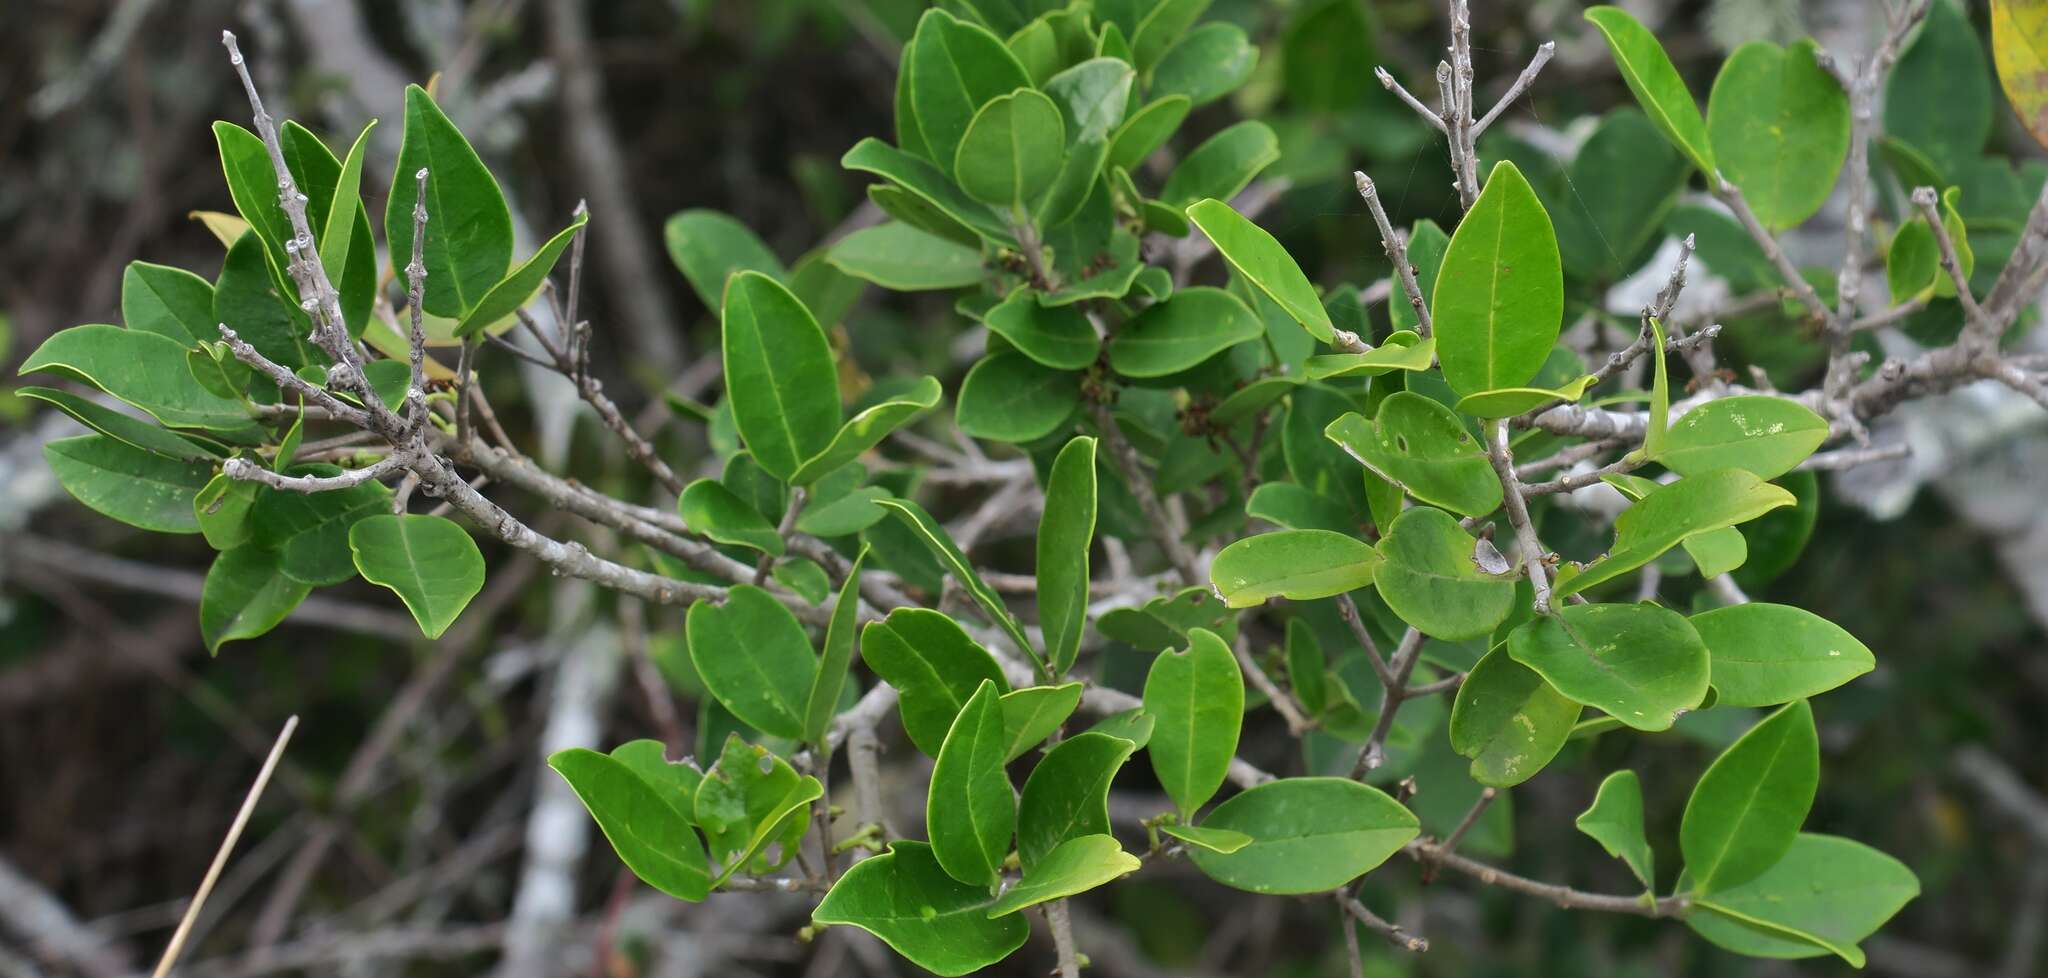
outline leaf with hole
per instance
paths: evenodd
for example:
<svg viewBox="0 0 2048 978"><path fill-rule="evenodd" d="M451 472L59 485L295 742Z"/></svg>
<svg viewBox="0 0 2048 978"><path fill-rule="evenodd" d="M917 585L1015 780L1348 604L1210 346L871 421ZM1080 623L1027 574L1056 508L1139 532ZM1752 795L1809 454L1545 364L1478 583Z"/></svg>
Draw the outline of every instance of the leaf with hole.
<svg viewBox="0 0 2048 978"><path fill-rule="evenodd" d="M1494 511L1502 502L1502 487L1479 441L1451 409L1424 395L1401 390L1383 399L1372 422L1355 413L1344 414L1329 425L1324 434L1376 475L1400 487L1416 499L1467 516L1482 516Z"/></svg>
<svg viewBox="0 0 2048 978"><path fill-rule="evenodd" d="M1377 549L1383 558L1374 582L1381 597L1400 619L1432 637L1448 641L1461 641L1487 635L1508 616L1516 600L1513 576L1484 569L1476 557L1480 547L1492 548L1468 534L1448 512L1420 505L1405 511L1391 523Z"/></svg>

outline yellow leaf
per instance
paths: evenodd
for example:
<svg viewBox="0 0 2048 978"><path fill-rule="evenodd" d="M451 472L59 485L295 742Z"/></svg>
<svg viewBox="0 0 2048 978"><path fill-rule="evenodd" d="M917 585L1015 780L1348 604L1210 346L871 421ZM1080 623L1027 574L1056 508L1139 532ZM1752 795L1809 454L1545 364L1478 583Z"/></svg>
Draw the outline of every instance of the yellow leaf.
<svg viewBox="0 0 2048 978"><path fill-rule="evenodd" d="M1991 7L1992 46L1998 75L2005 92L2025 126L2038 142L2048 147L2048 0L1993 0Z"/></svg>

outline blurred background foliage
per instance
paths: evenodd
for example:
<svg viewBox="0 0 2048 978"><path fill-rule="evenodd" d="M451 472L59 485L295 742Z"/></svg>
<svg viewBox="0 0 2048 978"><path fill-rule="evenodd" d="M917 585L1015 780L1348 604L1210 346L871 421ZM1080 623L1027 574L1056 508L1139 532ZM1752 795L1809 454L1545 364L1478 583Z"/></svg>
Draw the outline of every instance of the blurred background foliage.
<svg viewBox="0 0 2048 978"><path fill-rule="evenodd" d="M457 632L430 645L363 587L209 661L191 611L206 548L130 532L63 499L41 471L40 442L69 430L4 392L20 359L53 330L117 318L121 268L135 257L213 274L222 252L191 211L230 210L206 124L247 115L217 42L224 25L241 32L265 87L316 132L348 135L369 115L396 121L399 85L441 72L439 95L505 184L525 239L590 199L599 278L586 300L618 398L641 389L702 390L717 328L660 248L667 216L697 206L731 212L789 261L862 216L864 180L837 161L860 137L889 133L896 56L926 0L472 0L12 0L0 39L0 728L0 879L55 900L102 948L107 975L154 957L283 716L305 718L287 765L203 923L193 973L487 973L518 885L551 701L575 678L560 666L593 641L642 640L654 664L673 663L677 616L621 617L599 597L516 566L499 572ZM2048 895L2048 824L2024 824L1969 777L1973 750L1989 751L2038 794L2048 776L2048 656L2042 632L2048 525L2040 500L2048 475L2038 418L1920 469L1824 479L1810 546L1786 573L1750 594L1808 608L1846 626L1879 654L1876 674L1829 697L1822 719L1825 787L1809 825L1896 853L1920 875L1925 891L1869 948L1872 969L1912 975L2038 975ZM1443 4L1424 0L1215 0L1208 16L1241 25L1262 54L1250 84L1190 119L1185 146L1244 117L1268 121L1283 149L1263 187L1282 192L1261 218L1322 284L1380 282L1387 267L1349 171L1372 172L1397 224L1457 219L1441 141L1372 78L1379 63L1424 93L1444 35ZM1429 955L1396 958L1367 936L1374 975L1832 974L1841 963L1737 960L1666 923L1560 912L1514 895L1388 871L1366 888L1367 901L1431 937ZM1238 897L1168 866L1104 892L1080 934L1101 974L1338 975L1341 941L1327 906ZM1589 172L1566 163L1606 113L1632 103L1574 0L1474 1L1478 78L1512 79L1541 40L1557 39L1559 55L1484 152L1523 161L1554 210L1587 207L1583 176L1656 189L1667 162L1637 154ZM871 973L885 959L826 958L790 940L808 904L730 896L693 908L633 894L601 846L577 876L575 941L610 951L587 974ZM1536 877L1620 892L1625 873L1571 829L1596 769L1637 767L1666 853L1691 776L1734 732L1692 726L1694 749L1619 737L1579 746L1490 815L1466 847ZM1701 95L1725 52L1745 40L1805 35L1860 53L1873 15L1864 0L1645 0L1635 3ZM956 349L960 318L940 299L870 292L841 335L850 375L959 374L976 351ZM592 483L636 478L606 440L507 368L490 383L513 434ZM1635 270L1687 205L1656 191L1582 244L1603 282ZM337 843L304 884L286 955L243 957L309 838ZM1805 345L1730 320L1728 346L1788 387L1812 380ZM13 903L0 912L0 974L71 973L40 955ZM621 691L606 707L596 743L647 735L664 721L645 697ZM369 964L347 964L363 935L408 936L426 950ZM1817 265L1840 243L1825 214L1790 244ZM2037 156L2000 97L1992 150ZM1469 799L1419 797L1439 833ZM695 430L670 437L671 456L691 464L704 456ZM1991 423L1960 409L1916 417L1922 427ZM1285 737L1253 725L1246 749L1280 751ZM1023 569L1025 539L992 552ZM1044 957L1034 952L1001 967L1025 975Z"/></svg>

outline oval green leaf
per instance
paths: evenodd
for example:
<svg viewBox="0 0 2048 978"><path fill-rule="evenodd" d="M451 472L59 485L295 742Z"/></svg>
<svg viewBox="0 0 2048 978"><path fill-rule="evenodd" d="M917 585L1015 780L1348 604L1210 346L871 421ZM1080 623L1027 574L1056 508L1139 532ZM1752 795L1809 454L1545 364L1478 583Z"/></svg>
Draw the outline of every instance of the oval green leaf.
<svg viewBox="0 0 2048 978"><path fill-rule="evenodd" d="M1229 854L1195 848L1188 853L1195 865L1211 878L1238 889L1265 894L1307 894L1335 889L1380 865L1420 833L1417 816L1381 790L1332 776L1279 779L1247 790L1221 803L1202 824L1204 828L1229 830L1251 836L1251 843Z"/></svg>
<svg viewBox="0 0 2048 978"><path fill-rule="evenodd" d="M1434 334L1444 378L1455 392L1466 394L1523 386L1538 373L1558 338L1563 312L1562 265L1550 217L1525 177L1512 162L1502 161L1494 167L1482 192L1452 236L1431 299Z"/></svg>
<svg viewBox="0 0 2048 978"><path fill-rule="evenodd" d="M356 568L364 579L394 591L411 611L427 639L439 638L481 589L485 579L485 562L474 540L466 530L448 518L421 514L385 514L360 519L349 529L349 543Z"/></svg>
<svg viewBox="0 0 2048 978"><path fill-rule="evenodd" d="M1600 709L1632 728L1648 731L1667 730L1680 714L1698 708L1708 692L1709 666L1706 648L1685 617L1651 604L1571 604L1521 626L1509 635L1508 650L1514 659L1541 674L1558 692L1582 704Z"/></svg>
<svg viewBox="0 0 2048 978"><path fill-rule="evenodd" d="M1204 629L1194 629L1187 650L1164 650L1155 660L1146 679L1143 698L1144 710L1158 721L1147 748L1155 774L1184 817L1200 807L1222 785L1237 749L1244 707L1243 678L1235 656L1223 639Z"/></svg>
<svg viewBox="0 0 2048 978"><path fill-rule="evenodd" d="M1252 536L1232 543L1216 555L1210 567L1211 585L1230 608L1254 607L1275 596L1299 601L1335 596L1370 585L1383 559L1371 545L1345 534L1321 530L1290 530Z"/></svg>

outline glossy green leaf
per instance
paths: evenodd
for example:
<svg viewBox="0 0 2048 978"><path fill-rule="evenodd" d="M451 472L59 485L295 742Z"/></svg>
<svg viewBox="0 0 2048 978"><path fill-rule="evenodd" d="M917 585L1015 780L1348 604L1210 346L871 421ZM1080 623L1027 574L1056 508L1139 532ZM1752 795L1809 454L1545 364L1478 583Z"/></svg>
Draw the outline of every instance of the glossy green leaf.
<svg viewBox="0 0 2048 978"><path fill-rule="evenodd" d="M793 613L766 591L751 585L733 586L723 605L700 600L692 605L685 620L690 656L706 689L740 720L767 734L795 739L803 736L808 694L818 667L807 637Z"/></svg>
<svg viewBox="0 0 2048 978"><path fill-rule="evenodd" d="M1076 662L1088 616L1091 550L1097 519L1096 439L1083 436L1069 441L1055 459L1045 483L1045 502L1036 539L1036 578L1039 621L1044 637L1046 657L1054 676L1064 676Z"/></svg>
<svg viewBox="0 0 2048 978"><path fill-rule="evenodd" d="M1521 387L1507 388L1476 393L1460 398L1455 407L1456 412L1486 419L1507 418L1531 412L1558 402L1573 403L1578 401L1595 378L1590 374L1586 374L1559 388Z"/></svg>
<svg viewBox="0 0 2048 978"><path fill-rule="evenodd" d="M260 489L257 483L234 479L221 472L213 476L194 498L194 510L200 531L210 546L219 551L231 550L250 542L255 534L251 514Z"/></svg>
<svg viewBox="0 0 2048 978"><path fill-rule="evenodd" d="M1599 785L1592 805L1575 819L1575 826L1583 833L1597 841L1610 855L1623 861L1647 890L1655 888L1654 853L1645 834L1642 791L1639 779L1633 770L1619 770L1608 775Z"/></svg>
<svg viewBox="0 0 2048 978"><path fill-rule="evenodd" d="M1813 696L1830 690L1874 669L1874 656L1866 646L1841 627L1802 608L1757 602L1717 609L1692 616L1690 620L1708 648L1712 665L1712 683L1718 693L1719 706L1767 706Z"/></svg>
<svg viewBox="0 0 2048 978"><path fill-rule="evenodd" d="M1116 774L1139 746L1130 740L1102 732L1085 732L1061 741L1045 753L1026 780L1020 801L1017 831L1018 851L1022 866L1028 871L1063 842L1089 835L1110 833L1107 795Z"/></svg>
<svg viewBox="0 0 2048 978"><path fill-rule="evenodd" d="M1037 661L1036 653L1017 621L994 590L984 582L941 525L916 503L901 498L879 501L881 506L892 511L926 546L931 553L954 577L979 607L989 622L1004 631L1026 657Z"/></svg>
<svg viewBox="0 0 2048 978"><path fill-rule="evenodd" d="M1767 716L1731 745L1702 775L1688 801L1681 824L1679 842L1695 893L1710 894L1754 880L1779 861L1793 844L1815 797L1819 773L1818 741L1809 704L1798 699Z"/></svg>
<svg viewBox="0 0 2048 978"><path fill-rule="evenodd" d="M213 312L213 286L203 278L181 269L134 260L123 272L120 302L123 322L128 329L160 334L188 347L200 340L219 339Z"/></svg>
<svg viewBox="0 0 2048 978"><path fill-rule="evenodd" d="M1846 158L1850 136L1850 107L1847 95L1817 59L1818 46L1804 38L1786 48L1761 40L1742 45L1725 60L1709 95L1706 122L1715 160L1724 176L1739 187L1761 223L1776 231L1796 226L1817 212L1832 190Z"/></svg>
<svg viewBox="0 0 2048 978"><path fill-rule="evenodd" d="M1683 547L1692 558L1702 578L1708 579L1737 570L1747 560L1747 542L1740 529L1733 527L1726 527L1688 537L1682 541Z"/></svg>
<svg viewBox="0 0 2048 978"><path fill-rule="evenodd" d="M1078 706L1082 695L1082 685L1079 681L1060 684L1022 688L1001 694L1000 704L1005 734L1004 763L1017 759L1040 745L1064 724Z"/></svg>
<svg viewBox="0 0 2048 978"><path fill-rule="evenodd" d="M836 366L828 340L807 308L781 284L759 272L739 272L729 280L723 318L722 347L726 388L740 435L759 465L781 479L788 480L804 462L824 450L840 428L841 416Z"/></svg>
<svg viewBox="0 0 2048 978"><path fill-rule="evenodd" d="M689 529L718 543L748 547L775 556L785 553L785 543L775 524L745 500L717 480L705 478L690 483L678 498L678 514Z"/></svg>
<svg viewBox="0 0 2048 978"><path fill-rule="evenodd" d="M501 280L489 288L470 310L463 315L454 331L456 338L466 337L509 318L535 298L563 253L587 224L588 213L577 213L572 223L546 241L527 261L514 268Z"/></svg>
<svg viewBox="0 0 2048 978"><path fill-rule="evenodd" d="M1413 331L1403 329L1390 334L1381 345L1362 353L1327 354L1310 357L1306 364L1306 372L1311 380L1358 376L1378 376L1398 370L1423 371L1431 369L1435 363L1435 339L1420 338Z"/></svg>
<svg viewBox="0 0 2048 978"><path fill-rule="evenodd" d="M1206 139L1177 164L1160 192L1160 200L1177 209L1205 198L1227 200L1238 194L1261 172L1281 157L1278 138L1270 127L1260 122L1247 120L1229 127Z"/></svg>
<svg viewBox="0 0 2048 978"><path fill-rule="evenodd" d="M1046 95L1025 87L987 102L977 111L959 144L953 166L957 181L970 196L989 204L1015 210L1037 196L1056 176L1062 163L1065 134L1060 109Z"/></svg>
<svg viewBox="0 0 2048 978"><path fill-rule="evenodd" d="M1111 367L1124 376L1138 378L1164 377L1194 367L1232 346L1262 338L1266 331L1263 323L1249 308L1227 291L1206 286L1181 289L1170 298L1153 304L1123 324L1107 347Z"/></svg>
<svg viewBox="0 0 2048 978"><path fill-rule="evenodd" d="M898 429L937 404L943 391L936 378L927 376L921 378L903 393L868 407L846 421L823 450L803 463L790 478L791 485L807 486L860 457Z"/></svg>
<svg viewBox="0 0 2048 978"><path fill-rule="evenodd" d="M1298 265L1273 236L1219 200L1208 199L1185 208L1189 220L1206 234L1234 271L1268 297L1315 338L1328 343L1333 338L1333 324L1316 291Z"/></svg>
<svg viewBox="0 0 2048 978"><path fill-rule="evenodd" d="M1063 370L1080 370L1094 363L1100 351L1100 339L1084 312L1073 306L1045 307L1038 302L1037 293L1028 289L1019 289L984 315L983 320L991 331L1007 340L1016 350L1043 366Z"/></svg>
<svg viewBox="0 0 2048 978"><path fill-rule="evenodd" d="M228 189L239 213L262 244L266 270L274 271L280 283L284 281L283 244L294 235L287 217L281 208L275 167L261 138L244 127L226 121L216 121L212 126Z"/></svg>
<svg viewBox="0 0 2048 978"><path fill-rule="evenodd" d="M1291 482L1266 482L1257 486L1245 502L1246 516L1264 520L1284 529L1303 530L1320 530L1344 533L1355 532L1359 526L1357 515L1345 504Z"/></svg>
<svg viewBox="0 0 2048 978"><path fill-rule="evenodd" d="M1243 538L1225 547L1211 562L1210 579L1216 593L1232 608L1254 607L1275 596L1304 601L1338 595L1372 584L1383 559L1371 545L1346 534L1320 530L1286 530Z"/></svg>
<svg viewBox="0 0 2048 978"><path fill-rule="evenodd" d="M15 396L52 405L85 426L124 445L177 461L212 463L220 456L197 441L183 437L151 423L64 390L32 386L13 388Z"/></svg>
<svg viewBox="0 0 2048 978"><path fill-rule="evenodd" d="M871 670L900 691L899 709L904 730L918 750L936 757L956 716L983 681L994 682L1000 690L1005 686L1000 665L953 620L934 610L900 607L878 622L870 622L862 631L858 651Z"/></svg>
<svg viewBox="0 0 2048 978"><path fill-rule="evenodd" d="M1508 649L1514 660L1537 672L1558 692L1582 704L1600 709L1632 728L1648 731L1667 730L1679 715L1699 707L1708 692L1709 666L1706 647L1684 617L1653 604L1570 604L1518 627L1508 638Z"/></svg>
<svg viewBox="0 0 2048 978"><path fill-rule="evenodd" d="M843 167L883 177L989 241L1014 244L1014 238L1005 222L990 208L966 195L949 175L927 160L870 137L857 144L840 160Z"/></svg>
<svg viewBox="0 0 2048 978"><path fill-rule="evenodd" d="M987 888L963 883L946 874L925 842L895 841L889 852L857 863L841 877L811 915L816 923L852 925L877 936L919 967L939 975L957 978L993 965L1024 945L1031 929L1025 917L1010 915L990 919L986 911L993 901Z"/></svg>
<svg viewBox="0 0 2048 978"><path fill-rule="evenodd" d="M1336 889L1383 863L1419 834L1418 817L1382 791L1347 779L1328 777L1285 778L1251 788L1223 802L1201 823L1204 828L1229 830L1251 836L1251 843L1229 854L1194 848L1189 857L1202 872L1227 886L1262 894L1308 894Z"/></svg>
<svg viewBox="0 0 2048 978"><path fill-rule="evenodd" d="M1616 520L1616 541L1606 557L1573 574L1568 567L1559 569L1555 592L1560 599L1641 567L1688 537L1743 523L1795 501L1791 494L1743 469L1717 469L1660 487L1626 510Z"/></svg>
<svg viewBox="0 0 2048 978"><path fill-rule="evenodd" d="M705 774L693 797L694 822L703 830L713 858L724 867L712 883L715 889L737 873L769 873L792 860L809 825L808 805L822 796L822 784L814 777L798 774L788 763L761 745L747 743L735 732L728 735L718 761ZM779 844L779 850L769 851L770 844Z"/></svg>
<svg viewBox="0 0 2048 978"><path fill-rule="evenodd" d="M1374 582L1381 596L1398 617L1431 637L1459 642L1489 634L1509 615L1515 601L1514 576L1487 572L1476 557L1481 547L1491 551L1491 545L1473 539L1450 513L1420 505L1406 511L1392 522L1378 548L1384 562L1378 568Z"/></svg>
<svg viewBox="0 0 2048 978"><path fill-rule="evenodd" d="M619 744L607 755L624 765L650 786L677 815L694 826L695 822L694 802L705 775L689 760L671 763L667 758L667 747L662 741L642 739Z"/></svg>
<svg viewBox="0 0 2048 978"><path fill-rule="evenodd" d="M896 220L856 231L832 246L825 259L830 265L846 274L896 291L920 291L956 288L977 284L985 277L981 251Z"/></svg>
<svg viewBox="0 0 2048 978"><path fill-rule="evenodd" d="M19 367L22 374L47 372L94 386L174 427L207 429L242 443L261 437L241 404L214 394L201 387L187 366L184 346L166 336L103 324L74 326L51 335Z"/></svg>
<svg viewBox="0 0 2048 978"><path fill-rule="evenodd" d="M368 149L369 134L378 123L373 118L360 132L350 147L337 178L334 193L328 204L326 217L318 233L318 251L323 267L338 286L354 274L348 263L368 241L356 238L359 224L367 232L367 216L363 209L361 193L361 177Z"/></svg>
<svg viewBox="0 0 2048 978"><path fill-rule="evenodd" d="M1673 426L1656 461L1683 476L1701 475L1717 469L1740 468L1768 481L1786 473L1810 456L1829 436L1829 422L1800 403L1784 398L1762 395L1743 395L1712 400L1683 414Z"/></svg>
<svg viewBox="0 0 2048 978"><path fill-rule="evenodd" d="M548 763L576 793L629 869L641 880L671 896L692 902L704 900L710 889L709 866L700 840L688 821L676 813L656 789L625 764L612 757L583 748L572 748L552 754Z"/></svg>
<svg viewBox="0 0 2048 978"><path fill-rule="evenodd" d="M989 102L1032 84L1027 71L996 36L978 25L964 22L943 11L935 9L926 11L904 53L911 66L910 97L921 137L931 159L949 172L976 113Z"/></svg>
<svg viewBox="0 0 2048 978"><path fill-rule="evenodd" d="M337 584L357 575L349 539L352 527L360 520L391 512L391 490L374 480L347 488L316 493L268 492L259 494L251 513L256 541L280 551L282 572L290 578L316 587ZM285 474L329 476L338 475L342 470L332 466L300 464Z"/></svg>
<svg viewBox="0 0 2048 978"><path fill-rule="evenodd" d="M349 542L357 569L364 579L394 591L411 611L427 639L439 638L481 589L485 579L485 562L472 536L458 524L444 517L420 514L402 515L384 514L358 520L349 530Z"/></svg>
<svg viewBox="0 0 2048 978"><path fill-rule="evenodd" d="M1181 97L1189 99L1192 106L1205 105L1236 90L1248 81L1259 63L1259 49L1237 25L1220 20L1201 25L1190 31L1164 53L1152 68L1149 92L1154 99Z"/></svg>
<svg viewBox="0 0 2048 978"><path fill-rule="evenodd" d="M962 882L991 888L998 882L1001 865L1009 849L1016 822L1016 798L1004 770L1006 742L998 684L984 680L954 720L934 763L926 809L926 824L935 857L948 874Z"/></svg>
<svg viewBox="0 0 2048 978"><path fill-rule="evenodd" d="M1516 165L1503 160L1494 167L1480 196L1461 221L1448 246L1430 304L1438 355L1444 378L1455 392L1466 394L1523 386L1538 373L1558 337L1563 312L1562 266L1550 217Z"/></svg>
<svg viewBox="0 0 2048 978"><path fill-rule="evenodd" d="M262 243L252 232L238 239L228 252L214 293L214 318L234 330L238 336L272 361L293 369L309 367L323 368L331 361L311 337L311 320L280 288L262 252Z"/></svg>
<svg viewBox="0 0 2048 978"><path fill-rule="evenodd" d="M401 273L412 252L416 171L427 169L426 208L429 216L423 253L429 287L425 290L424 309L435 316L458 320L476 307L490 289L505 277L511 261L513 234L509 210L498 184L467 141L422 87L407 86L404 133L384 217L386 239L394 268Z"/></svg>
<svg viewBox="0 0 2048 978"><path fill-rule="evenodd" d="M1141 864L1138 858L1125 851L1112 835L1092 834L1065 841L1041 858L1034 867L1026 870L1020 880L1001 895L987 912L991 918L1012 914L1028 907L1086 892L1138 869Z"/></svg>
<svg viewBox="0 0 2048 978"><path fill-rule="evenodd" d="M1656 36L1626 11L1614 6L1596 6L1585 11L1584 17L1602 32L1620 73L1646 114L1662 133L1706 175L1710 184L1716 182L1716 162L1706 125L1693 98Z"/></svg>
<svg viewBox="0 0 2048 978"><path fill-rule="evenodd" d="M1114 134L1106 161L1107 165L1122 167L1127 170L1135 169L1148 158L1177 130L1189 112L1190 103L1187 95L1158 96L1124 121ZM1156 74L1154 88L1158 86Z"/></svg>
<svg viewBox="0 0 2048 978"><path fill-rule="evenodd" d="M1050 78L1041 87L1057 107L1062 118L1065 141L1070 147L1083 142L1096 141L1106 142L1122 122L1135 79L1135 72L1129 64L1117 58L1097 57L1069 67Z"/></svg>
<svg viewBox="0 0 2048 978"><path fill-rule="evenodd" d="M1849 838L1801 833L1779 862L1751 881L1694 899L1695 910L1685 918L1689 927L1713 944L1740 954L1769 958L1806 958L1833 952L1854 967L1862 967L1866 956L1856 944L1873 933L1920 893L1919 881L1906 864Z"/></svg>
<svg viewBox="0 0 2048 978"><path fill-rule="evenodd" d="M1940 246L1930 225L1923 216L1917 216L1898 227L1886 251L1885 258L1887 284L1894 305L1931 297L1954 298L1956 293L1953 280L1942 263ZM1943 224L1957 253L1957 258L1966 279L1975 269L1975 255L1969 239L1968 229L1958 211L1960 188L1952 187L1942 194Z"/></svg>
<svg viewBox="0 0 2048 978"><path fill-rule="evenodd" d="M740 271L757 271L779 280L786 277L787 271L773 252L745 225L720 211L693 209L676 213L664 224L664 241L670 257L707 309L715 313L721 311L728 279Z"/></svg>
<svg viewBox="0 0 2048 978"><path fill-rule="evenodd" d="M978 438L1011 443L1030 442L1059 430L1079 405L1081 394L1081 374L1050 368L1017 351L984 357L967 372L956 395L956 422L963 433Z"/></svg>
<svg viewBox="0 0 2048 978"><path fill-rule="evenodd" d="M1368 422L1358 414L1344 414L1327 427L1325 435L1378 476L1398 486L1417 499L1468 516L1483 516L1498 508L1503 498L1501 484L1477 439L1449 408L1426 396L1402 390L1381 401L1375 420Z"/></svg>
<svg viewBox="0 0 2048 978"><path fill-rule="evenodd" d="M1196 629L1186 650L1164 650L1154 661L1146 680L1143 699L1145 712L1158 720L1147 750L1159 782L1185 818L1207 801L1221 787L1237 749L1244 707L1243 677L1234 655L1225 641L1207 630Z"/></svg>
<svg viewBox="0 0 2048 978"><path fill-rule="evenodd" d="M1472 759L1470 776L1482 785L1505 788L1524 782L1544 768L1563 746L1581 713L1581 705L1557 692L1542 676L1513 659L1506 648L1495 648L1483 657L1458 688L1448 729L1453 750Z"/></svg>
<svg viewBox="0 0 2048 978"><path fill-rule="evenodd" d="M807 695L804 716L804 740L813 744L822 744L837 710L854 656L860 601L858 586L861 572L868 553L864 547L849 567L826 630L819 665Z"/></svg>
<svg viewBox="0 0 2048 978"><path fill-rule="evenodd" d="M199 608L201 634L210 652L217 655L222 645L230 641L253 638L268 633L305 599L311 588L280 573L278 552L257 546L242 546L219 553L210 567L202 586Z"/></svg>

